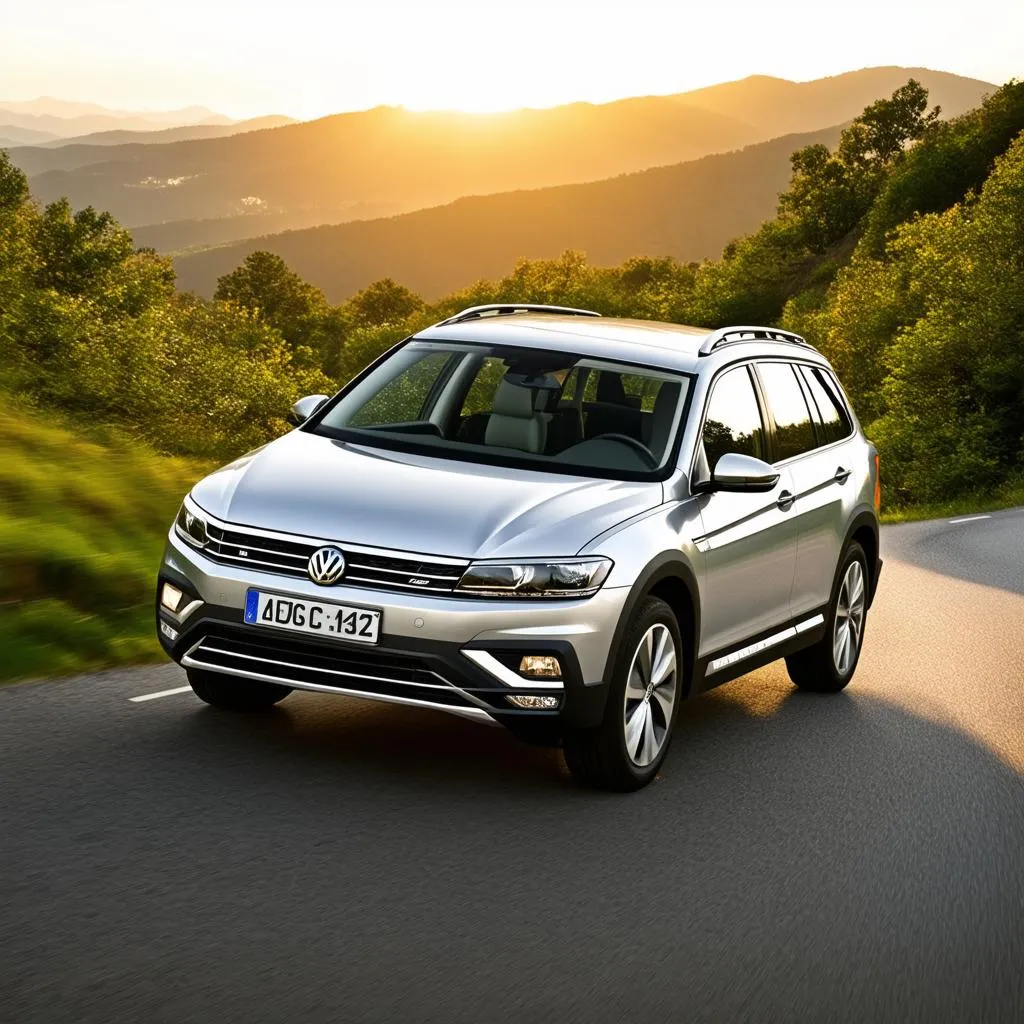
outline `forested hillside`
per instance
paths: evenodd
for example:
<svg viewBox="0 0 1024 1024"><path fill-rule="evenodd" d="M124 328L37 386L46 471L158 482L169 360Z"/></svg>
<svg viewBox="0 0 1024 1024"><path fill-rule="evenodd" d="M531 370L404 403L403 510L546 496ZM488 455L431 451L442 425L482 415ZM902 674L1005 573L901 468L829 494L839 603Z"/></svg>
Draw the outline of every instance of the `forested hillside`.
<svg viewBox="0 0 1024 1024"><path fill-rule="evenodd" d="M790 173L790 155L794 149L815 142L836 143L839 127L808 135L791 136L686 163L652 169L597 182L463 198L451 204L388 218L314 227L180 255L174 262L181 286L210 297L219 278L255 250L272 251L337 302L379 278L390 275L431 300L479 279L500 276L520 258L553 258L566 249L584 250L592 261L602 265L617 264L635 254L672 257L687 262L718 256L731 239L750 231L771 216ZM138 240L153 236L145 231Z"/></svg>
<svg viewBox="0 0 1024 1024"><path fill-rule="evenodd" d="M835 362L868 434L880 448L885 507L1015 498L1024 493L1024 83L1008 83L973 112L942 123L917 82L868 107L829 147L817 142L791 154L792 173L772 220L728 245L722 258L695 264L640 254L615 267L598 267L574 251L552 260L522 260L506 277L479 283L431 304L394 280L380 279L337 306L270 252L256 252L220 280L212 302L177 290L169 260L134 248L130 235L108 215L59 201L42 207L30 198L26 177L0 154L0 397L9 411L0 427L0 635L30 660L4 673L33 671L59 624L68 667L97 663L154 649L139 630L149 611L143 576L178 495L209 461L230 459L286 430L283 414L298 395L333 389L399 338L466 305L497 300L551 302L712 327L730 323L779 323L799 330ZM12 612L12 594L32 596Z"/></svg>

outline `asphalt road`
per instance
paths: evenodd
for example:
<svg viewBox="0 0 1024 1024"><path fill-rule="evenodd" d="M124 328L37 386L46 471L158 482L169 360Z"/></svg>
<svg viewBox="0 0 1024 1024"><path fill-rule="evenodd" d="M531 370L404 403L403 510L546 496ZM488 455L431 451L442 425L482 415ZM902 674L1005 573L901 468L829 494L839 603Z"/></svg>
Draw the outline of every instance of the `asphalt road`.
<svg viewBox="0 0 1024 1024"><path fill-rule="evenodd" d="M642 793L623 798L574 789L554 752L523 746L501 732L438 714L297 693L270 715L248 719L217 714L183 693L134 704L128 698L182 685L180 670L166 666L0 689L0 1020L14 1024L48 1022L727 1021L1021 1021L1024 1017L1024 509L966 523L941 522L889 528L883 539L886 566L857 677L843 696L797 694L778 665L763 669L686 706L662 778Z"/></svg>

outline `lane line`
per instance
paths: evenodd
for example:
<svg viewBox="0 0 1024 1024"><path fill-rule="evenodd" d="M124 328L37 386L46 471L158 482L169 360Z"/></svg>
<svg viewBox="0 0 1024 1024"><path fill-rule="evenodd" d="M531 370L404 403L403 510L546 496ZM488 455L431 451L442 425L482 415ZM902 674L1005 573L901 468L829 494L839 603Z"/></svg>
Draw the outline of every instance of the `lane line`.
<svg viewBox="0 0 1024 1024"><path fill-rule="evenodd" d="M947 520L949 524L958 524L993 518L988 514L980 514L982 515L977 515Z"/></svg>
<svg viewBox="0 0 1024 1024"><path fill-rule="evenodd" d="M185 686L151 693L130 698L130 702L144 702L168 696L175 695L187 692L191 690L191 686Z"/></svg>

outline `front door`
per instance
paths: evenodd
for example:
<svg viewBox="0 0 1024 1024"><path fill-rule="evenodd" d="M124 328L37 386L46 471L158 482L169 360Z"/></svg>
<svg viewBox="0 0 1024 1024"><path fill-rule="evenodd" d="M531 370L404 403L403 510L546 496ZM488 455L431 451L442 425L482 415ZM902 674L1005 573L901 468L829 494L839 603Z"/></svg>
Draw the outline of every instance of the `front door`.
<svg viewBox="0 0 1024 1024"><path fill-rule="evenodd" d="M698 497L704 532L697 545L705 557L705 575L701 598L701 638L698 655L704 657L722 651L787 622L791 618L790 598L796 562L797 534L791 516L792 477L784 468L774 490L766 493L711 492ZM749 366L742 365L727 370L713 382L702 432L705 466L701 471L711 473L718 458L727 453L747 454L766 461L770 460L765 424Z"/></svg>

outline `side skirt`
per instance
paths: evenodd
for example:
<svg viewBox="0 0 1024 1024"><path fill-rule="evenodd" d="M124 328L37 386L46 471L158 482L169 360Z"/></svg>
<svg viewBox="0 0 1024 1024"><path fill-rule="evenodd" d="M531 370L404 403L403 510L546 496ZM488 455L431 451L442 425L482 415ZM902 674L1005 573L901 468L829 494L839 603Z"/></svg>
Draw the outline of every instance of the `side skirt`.
<svg viewBox="0 0 1024 1024"><path fill-rule="evenodd" d="M758 668L817 643L825 634L827 607L758 634L740 643L714 652L699 659L696 663L692 693L701 693L744 675Z"/></svg>

